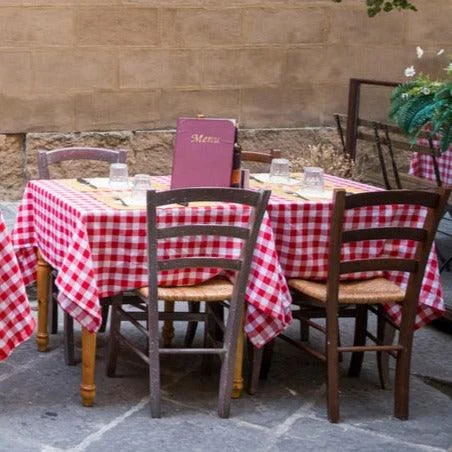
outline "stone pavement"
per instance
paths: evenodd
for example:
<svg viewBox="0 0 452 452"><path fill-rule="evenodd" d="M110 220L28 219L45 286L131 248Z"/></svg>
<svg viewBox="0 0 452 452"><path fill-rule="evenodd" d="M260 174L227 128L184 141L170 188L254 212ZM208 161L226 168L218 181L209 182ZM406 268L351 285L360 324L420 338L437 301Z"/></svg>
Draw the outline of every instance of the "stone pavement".
<svg viewBox="0 0 452 452"><path fill-rule="evenodd" d="M326 420L324 370L321 363L277 340L274 359L268 380L260 384L258 394L254 396L244 395L240 400L232 401L231 419L219 419L216 414L216 398L217 372L210 377L201 375L199 358L167 356L163 358L163 419L150 419L146 367L129 355L121 354L117 378L104 377L104 355L107 335L99 334L96 373L97 395L94 408L81 407L78 390L81 377L81 366L69 367L64 364L61 333L50 337L50 352L38 354L33 339L19 346L7 361L0 363L0 451L121 451L168 450L189 451L220 450L249 451L334 450L437 451L452 450L452 332L450 324L444 324L442 330L429 326L416 332L413 356L410 421L401 421L392 417L392 391L379 389L374 354L367 354L361 379L346 378L348 356L341 365L341 423L334 425ZM1 209L9 224L14 223L15 203L1 203ZM446 297L452 298L451 273L446 273ZM347 319L344 342L351 337L351 324ZM289 327L289 334L298 335L297 326ZM180 326L176 335L179 339L185 331ZM313 340L320 342L320 338L313 334Z"/></svg>

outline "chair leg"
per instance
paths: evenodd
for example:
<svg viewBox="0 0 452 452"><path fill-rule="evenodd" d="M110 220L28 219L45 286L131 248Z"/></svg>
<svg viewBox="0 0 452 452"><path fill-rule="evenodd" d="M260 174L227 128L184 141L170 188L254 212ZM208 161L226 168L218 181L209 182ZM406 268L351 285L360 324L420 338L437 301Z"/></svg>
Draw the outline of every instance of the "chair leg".
<svg viewBox="0 0 452 452"><path fill-rule="evenodd" d="M228 418L230 414L231 397L235 367L235 362L238 339L238 335L245 334L239 329L242 324L242 319L244 307L233 303L230 307L227 322L226 333L224 342L224 346L226 353L223 358L220 374L220 378L218 404L218 415L222 418Z"/></svg>
<svg viewBox="0 0 452 452"><path fill-rule="evenodd" d="M161 418L160 395L160 364L159 341L159 331L158 308L157 303L152 305L148 306L148 323L149 345L149 378L150 398L151 418Z"/></svg>
<svg viewBox="0 0 452 452"><path fill-rule="evenodd" d="M65 361L66 365L72 366L76 364L75 355L74 332L74 320L69 314L65 312L64 315L64 347Z"/></svg>
<svg viewBox="0 0 452 452"><path fill-rule="evenodd" d="M402 326L399 335L399 339L398 343L404 348L399 352L397 360L395 380L394 397L394 416L403 420L407 420L409 416L409 395L411 355L414 325L411 328Z"/></svg>
<svg viewBox="0 0 452 452"><path fill-rule="evenodd" d="M99 332L104 333L106 330L106 326L108 321L109 307L111 303L111 296L101 300L102 320L102 322L100 328L99 327Z"/></svg>
<svg viewBox="0 0 452 452"><path fill-rule="evenodd" d="M272 360L275 342L275 338L269 342L263 347L263 353L262 362L260 370L259 379L266 380L270 369Z"/></svg>
<svg viewBox="0 0 452 452"><path fill-rule="evenodd" d="M106 361L106 372L108 377L112 377L116 375L115 374L119 349L119 342L118 335L120 331L120 326L121 320L120 315L117 310L121 305L122 301L122 296L115 296L112 300L112 304L110 324L110 332L108 342Z"/></svg>
<svg viewBox="0 0 452 452"><path fill-rule="evenodd" d="M366 340L367 322L367 305L361 304L356 305L355 321L354 346L361 346L365 345ZM348 377L359 377L362 367L363 360L364 356L364 352L358 352L354 351L352 355L349 368Z"/></svg>
<svg viewBox="0 0 452 452"><path fill-rule="evenodd" d="M393 343L395 335L395 328L387 322L385 321L383 317L379 315L377 319L377 337L378 341L382 344L389 345ZM388 388L389 376L389 353L385 352L377 352L377 365L379 376L380 384L382 389ZM384 307L380 306L378 311L384 311Z"/></svg>
<svg viewBox="0 0 452 452"><path fill-rule="evenodd" d="M163 343L163 347L166 348L171 347L174 336L174 326L172 320L165 320L162 331ZM174 312L175 301L164 301L164 308L165 312L170 313Z"/></svg>
<svg viewBox="0 0 452 452"><path fill-rule="evenodd" d="M214 327L212 319L212 311L210 303L206 303L206 307L205 308L207 316L204 327L204 331L203 348L209 348L212 342L211 338L214 337ZM206 375L210 375L212 371L212 360L213 356L208 354L203 354L201 360L201 370L202 374Z"/></svg>
<svg viewBox="0 0 452 452"><path fill-rule="evenodd" d="M308 324L302 321L300 321L300 341L303 342L308 342L309 340L309 332L310 334L309 326Z"/></svg>
<svg viewBox="0 0 452 452"><path fill-rule="evenodd" d="M191 347L193 343L194 338L196 334L197 326L198 322L196 321L189 321L188 323L184 341L184 346L187 347ZM190 313L199 313L200 311L200 303L198 302L188 302L188 309Z"/></svg>
<svg viewBox="0 0 452 452"><path fill-rule="evenodd" d="M264 352L264 347L258 349L252 344L248 340L248 348L249 362L251 366L248 384L248 393L251 395L255 395L258 387L259 377L261 370L262 363Z"/></svg>
<svg viewBox="0 0 452 452"><path fill-rule="evenodd" d="M55 283L55 278L52 272L49 284L49 301L48 306L50 306L50 314L51 334L58 334L58 304L56 298L57 293L57 289Z"/></svg>
<svg viewBox="0 0 452 452"><path fill-rule="evenodd" d="M337 315L328 315L327 312L326 325L327 334L326 347L326 353L327 361L326 359L327 371L327 403L328 417L331 423L337 423L339 420L339 386L338 363L338 322Z"/></svg>

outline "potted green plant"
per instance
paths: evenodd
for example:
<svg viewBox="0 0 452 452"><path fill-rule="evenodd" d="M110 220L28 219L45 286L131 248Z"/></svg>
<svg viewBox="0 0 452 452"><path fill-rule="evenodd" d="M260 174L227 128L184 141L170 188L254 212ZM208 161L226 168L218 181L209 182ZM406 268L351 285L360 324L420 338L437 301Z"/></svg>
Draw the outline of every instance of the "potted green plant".
<svg viewBox="0 0 452 452"><path fill-rule="evenodd" d="M425 134L433 139L438 140L441 152L447 151L452 143L452 62L444 69L446 77L442 80L434 80L428 75L421 73L417 75L414 66L407 67L405 71L406 81L395 88L392 93L390 103L389 119L396 123L410 139L412 143L416 142L421 134ZM424 52L421 48L416 47L418 58L422 58ZM440 55L444 53L443 48L436 53Z"/></svg>

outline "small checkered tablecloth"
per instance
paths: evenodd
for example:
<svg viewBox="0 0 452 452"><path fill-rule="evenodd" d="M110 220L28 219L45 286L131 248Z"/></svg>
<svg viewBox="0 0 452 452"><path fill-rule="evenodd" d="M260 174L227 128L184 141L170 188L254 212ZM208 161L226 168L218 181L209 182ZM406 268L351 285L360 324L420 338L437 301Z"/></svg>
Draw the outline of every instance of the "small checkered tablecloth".
<svg viewBox="0 0 452 452"><path fill-rule="evenodd" d="M58 300L62 308L91 332L97 331L101 322L101 312L99 299L123 291L147 285L146 230L146 213L144 208L131 209L114 208L98 199L98 193L80 192L63 181L43 180L29 182L19 209L13 239L26 284L30 283L36 279L36 249L38 248L47 262L59 271L55 282L59 290ZM281 332L292 320L290 308L291 299L284 275L278 261L270 219L266 214L256 244L246 296L247 308L245 331L252 342L260 347ZM207 223L226 223L238 226L246 224L250 211L249 207L232 204L217 204L212 206L196 207L172 207L159 210L158 221L169 226L202 222ZM199 237L165 240L159 248L160 256L182 257L199 255L205 250L211 249L220 256L236 256L240 250L242 242L229 238ZM195 284L209 279L216 275L216 269L188 269L161 272L159 284L171 286ZM154 183L169 187L169 177L154 178Z"/></svg>
<svg viewBox="0 0 452 452"><path fill-rule="evenodd" d="M437 182L432 158L431 156L427 154L413 153L413 156L410 162L409 174L427 179L436 183ZM447 151L440 156L436 158L441 180L444 185L452 186L452 146ZM417 144L428 146L428 141L425 139L419 139Z"/></svg>
<svg viewBox="0 0 452 452"><path fill-rule="evenodd" d="M10 235L6 228L1 211L0 213L0 361L6 359L18 345L27 340L32 334L35 327L35 321L32 315L23 280L11 241Z"/></svg>
<svg viewBox="0 0 452 452"><path fill-rule="evenodd" d="M326 279L328 267L328 241L332 208L332 203L327 201L307 202L300 201L296 202L286 200L272 195L268 210L271 219L280 263L287 278L295 277L322 280ZM393 206L382 206L377 208L362 208L347 212L344 228L349 229L403 225L420 225L422 211L408 208L402 212ZM434 248L430 254L420 295L416 324L418 328L441 316L445 311L436 253ZM397 256L408 257L412 248L405 242L366 241L343 247L342 256L348 259ZM364 191L376 191L375 187L331 176L325 174L325 181L331 187L344 188L354 193L360 189ZM409 275L398 272L387 272L384 276L405 288ZM386 308L394 321L399 322L401 311L397 304ZM362 272L351 276L360 278L372 276Z"/></svg>

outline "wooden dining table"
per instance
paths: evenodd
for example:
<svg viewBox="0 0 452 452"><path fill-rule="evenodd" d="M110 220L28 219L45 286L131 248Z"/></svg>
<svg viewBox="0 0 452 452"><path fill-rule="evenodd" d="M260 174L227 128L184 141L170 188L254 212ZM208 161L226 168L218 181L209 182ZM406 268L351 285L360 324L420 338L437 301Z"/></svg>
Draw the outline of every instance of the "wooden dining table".
<svg viewBox="0 0 452 452"><path fill-rule="evenodd" d="M30 338L35 328L35 321L31 309L20 269L13 248L9 231L7 229L3 216L0 211L0 361L7 359L10 354L22 343Z"/></svg>
<svg viewBox="0 0 452 452"><path fill-rule="evenodd" d="M134 205L129 192L110 191L105 180L90 179L95 188L70 180L35 180L28 183L18 213L17 221L12 237L26 285L37 280L39 311L38 333L36 339L39 351L48 349L47 306L50 266L57 269L58 302L60 306L82 325L82 383L80 389L83 405L93 405L96 389L94 379L96 333L102 323L100 298L147 285L146 251L146 213L144 205ZM246 312L244 318L244 330L250 341L258 348L274 338L289 325L292 319L290 308L291 300L285 277L325 278L327 271L328 240L333 188L344 188L350 192L374 191L375 187L331 176L325 175L326 190L317 196L298 193L299 186L271 186L272 194L256 245L246 297ZM159 220L171 224L206 220L220 216L231 223L240 224L243 214L232 206L214 205L210 206L176 206L160 211ZM420 298L417 321L418 327L441 315L444 309L436 255L433 251L429 260ZM163 274L159 283L169 285L190 285L215 277L211 269L189 270ZM382 210L363 211L347 219L348 224L364 226L377 223L384 225L398 215L397 210L388 206ZM391 248L384 242L345 250L357 256L364 255L369 257L409 250L402 247ZM213 245L201 239L162 247L161 252L195 252L200 247ZM169 189L171 179L166 176L152 177L153 188L159 190ZM239 395L243 386L241 363L237 365L234 383L234 396ZM221 254L237 251L236 244L229 242L214 243ZM268 182L253 176L250 188L269 187ZM417 212L407 212L400 220L415 222L419 219ZM402 286L406 284L405 276L393 273L387 276ZM397 307L387 309L396 322L399 315ZM362 273L354 277L366 277L373 276Z"/></svg>

